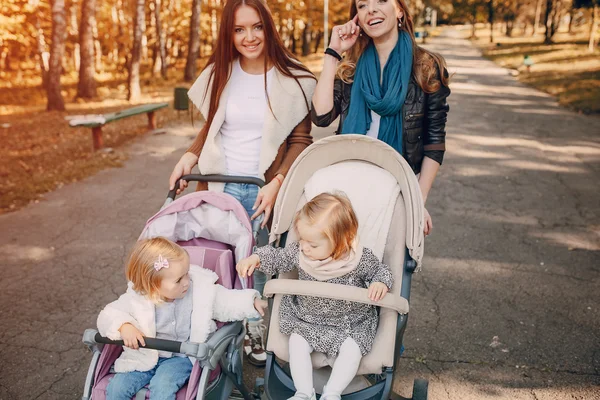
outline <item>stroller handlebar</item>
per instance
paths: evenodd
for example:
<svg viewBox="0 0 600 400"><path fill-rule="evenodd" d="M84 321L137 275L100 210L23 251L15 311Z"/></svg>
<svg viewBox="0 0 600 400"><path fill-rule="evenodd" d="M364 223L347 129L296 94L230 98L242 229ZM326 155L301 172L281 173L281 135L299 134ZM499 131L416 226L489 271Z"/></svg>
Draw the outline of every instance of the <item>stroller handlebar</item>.
<svg viewBox="0 0 600 400"><path fill-rule="evenodd" d="M139 347L143 348L184 354L191 357L202 358L208 354L208 347L203 343L181 342L177 341L144 337L145 346L140 345ZM88 342L95 343L110 344L123 346L124 344L122 340L112 340L106 337L101 336L97 330L91 329L87 329L84 335L84 343L89 344Z"/></svg>
<svg viewBox="0 0 600 400"><path fill-rule="evenodd" d="M201 182L210 182L233 183L253 184L261 188L265 185L265 182L261 179L255 177L247 176L239 176L225 175L213 174L209 175L193 174L189 174L183 176L176 181L175 185L175 189L169 191L167 198L167 202L169 203L175 199L177 188L179 185L180 180L192 181Z"/></svg>
<svg viewBox="0 0 600 400"><path fill-rule="evenodd" d="M143 348L182 354L198 359L202 365L207 365L212 369L216 368L217 364L232 342L241 337L242 341L245 334L245 327L242 322L238 321L223 326L210 336L205 343L184 342L162 339L143 337L146 345L139 348ZM95 329L86 329L83 336L83 342L91 349L98 344L110 344L123 346L123 340L112 340L103 336ZM235 345L241 345L241 341Z"/></svg>

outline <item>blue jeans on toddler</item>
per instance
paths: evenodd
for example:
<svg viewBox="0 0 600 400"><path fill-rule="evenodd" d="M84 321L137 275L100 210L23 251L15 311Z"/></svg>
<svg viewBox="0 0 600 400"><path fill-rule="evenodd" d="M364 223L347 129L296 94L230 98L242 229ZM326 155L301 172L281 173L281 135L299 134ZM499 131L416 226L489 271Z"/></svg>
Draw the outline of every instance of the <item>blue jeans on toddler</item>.
<svg viewBox="0 0 600 400"><path fill-rule="evenodd" d="M256 200L259 190L258 186L251 184L227 183L224 188L224 192L230 194L240 202L250 217L254 214L254 210L252 208ZM262 296L267 279L266 275L259 271L255 271L253 275L254 281L254 289L258 291ZM256 221L250 221L254 224L261 222L254 220Z"/></svg>
<svg viewBox="0 0 600 400"><path fill-rule="evenodd" d="M190 377L192 369L192 363L188 357L182 357L174 356L170 358L159 358L157 365L151 370L143 372L135 371L124 373L118 373L113 376L109 382L106 392L106 400L130 400L140 390L148 384L152 400L174 400L177 392L183 387Z"/></svg>

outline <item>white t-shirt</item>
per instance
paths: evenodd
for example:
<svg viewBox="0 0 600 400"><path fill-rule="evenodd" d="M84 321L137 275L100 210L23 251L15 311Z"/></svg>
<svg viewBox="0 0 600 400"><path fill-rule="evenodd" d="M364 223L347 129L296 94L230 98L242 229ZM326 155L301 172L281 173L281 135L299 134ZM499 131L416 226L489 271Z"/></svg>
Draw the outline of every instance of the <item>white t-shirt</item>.
<svg viewBox="0 0 600 400"><path fill-rule="evenodd" d="M372 109L371 112L371 116L372 120L369 129L366 134L366 135L377 139L378 137L381 116L373 111Z"/></svg>
<svg viewBox="0 0 600 400"><path fill-rule="evenodd" d="M254 75L246 73L241 67L238 59L234 62L229 83L229 92L225 114L225 119L220 129L222 144L225 156L227 172L229 175L258 176L258 171L264 120L268 105L265 91L264 74ZM273 73L273 68L267 72L267 87L270 87Z"/></svg>

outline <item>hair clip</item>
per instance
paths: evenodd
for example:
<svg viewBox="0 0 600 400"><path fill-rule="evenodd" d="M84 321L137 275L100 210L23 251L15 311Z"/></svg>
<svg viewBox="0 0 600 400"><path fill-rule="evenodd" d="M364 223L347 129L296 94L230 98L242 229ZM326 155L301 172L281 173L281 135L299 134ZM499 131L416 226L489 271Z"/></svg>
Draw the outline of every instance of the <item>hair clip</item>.
<svg viewBox="0 0 600 400"><path fill-rule="evenodd" d="M154 269L157 271L159 271L164 268L169 268L169 263L167 259L162 257L162 255L159 255L158 259L154 263Z"/></svg>

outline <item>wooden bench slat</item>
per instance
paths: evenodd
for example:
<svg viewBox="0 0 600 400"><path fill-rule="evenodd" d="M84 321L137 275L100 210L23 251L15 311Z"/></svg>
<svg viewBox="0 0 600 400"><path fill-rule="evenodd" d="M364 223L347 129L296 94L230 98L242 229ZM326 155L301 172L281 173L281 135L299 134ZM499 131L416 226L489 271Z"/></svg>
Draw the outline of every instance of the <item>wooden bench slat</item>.
<svg viewBox="0 0 600 400"><path fill-rule="evenodd" d="M75 127L83 127L92 128L99 127L107 123L115 121L120 119L125 118L158 110L163 108L168 107L169 102L163 102L165 103L147 104L134 107L124 110L116 112L104 114L105 121L104 124L97 123L93 123L79 124Z"/></svg>

